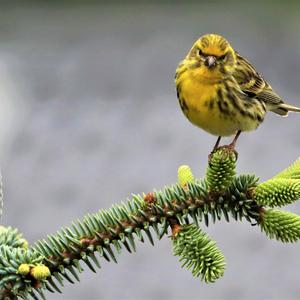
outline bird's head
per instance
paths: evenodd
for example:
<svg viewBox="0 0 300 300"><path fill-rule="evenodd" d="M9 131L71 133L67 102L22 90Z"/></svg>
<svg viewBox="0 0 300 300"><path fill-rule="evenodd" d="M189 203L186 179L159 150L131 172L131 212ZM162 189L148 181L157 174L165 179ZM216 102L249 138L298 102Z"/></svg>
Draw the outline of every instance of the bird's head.
<svg viewBox="0 0 300 300"><path fill-rule="evenodd" d="M190 69L195 69L195 75L205 78L210 79L214 79L218 80L223 78L233 73L236 66L236 56L235 52L227 40L223 37L219 35L213 34L206 34L197 40L192 47L187 56L186 60L190 62L188 64Z"/></svg>

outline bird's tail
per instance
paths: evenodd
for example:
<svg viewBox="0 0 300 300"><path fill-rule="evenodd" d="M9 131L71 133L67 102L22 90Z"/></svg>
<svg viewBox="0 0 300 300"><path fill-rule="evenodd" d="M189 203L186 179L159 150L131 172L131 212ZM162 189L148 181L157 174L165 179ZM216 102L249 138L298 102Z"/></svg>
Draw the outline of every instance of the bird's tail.
<svg viewBox="0 0 300 300"><path fill-rule="evenodd" d="M289 112L290 111L295 112L299 112L300 114L300 108L295 106L290 105L285 103L280 103L275 107L271 109L271 111L282 116L287 116Z"/></svg>

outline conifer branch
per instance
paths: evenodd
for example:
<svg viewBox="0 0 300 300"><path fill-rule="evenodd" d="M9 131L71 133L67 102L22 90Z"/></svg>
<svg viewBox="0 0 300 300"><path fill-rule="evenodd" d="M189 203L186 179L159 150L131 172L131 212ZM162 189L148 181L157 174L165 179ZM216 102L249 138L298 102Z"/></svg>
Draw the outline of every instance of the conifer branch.
<svg viewBox="0 0 300 300"><path fill-rule="evenodd" d="M171 231L174 255L178 256L186 268L192 271L192 275L206 282L213 282L223 275L225 268L224 256L217 246L199 226L201 222L208 225L222 219L246 220L253 225L258 225L267 236L283 242L297 242L300 237L300 216L267 208L270 207L281 207L300 198L299 183L300 165L298 161L288 169L268 181L258 184L258 178L253 175L236 175L235 165L237 157L234 151L223 147L216 151L211 155L205 178L196 180L189 166L181 166L178 170L178 183L147 194L133 196L131 200L87 216L68 227L63 228L55 234L36 242L31 248L16 229L0 227L0 299L11 299L22 298L45 299L44 291L60 292L65 280L73 283L79 280L79 274L83 270L81 264L85 263L91 271L96 272L96 268L100 268L101 259L117 262L117 255L124 249L131 253L136 250L136 240L143 242L146 237L153 246L154 243L153 233L160 239Z"/></svg>

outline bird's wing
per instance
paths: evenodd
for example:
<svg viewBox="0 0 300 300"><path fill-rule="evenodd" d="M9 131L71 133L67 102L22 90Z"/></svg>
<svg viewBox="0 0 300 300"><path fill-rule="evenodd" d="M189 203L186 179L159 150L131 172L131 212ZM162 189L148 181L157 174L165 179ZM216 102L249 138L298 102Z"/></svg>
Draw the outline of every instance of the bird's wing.
<svg viewBox="0 0 300 300"><path fill-rule="evenodd" d="M236 52L237 62L237 66L233 76L236 80L240 87L242 91L250 97L251 97L264 102L269 110L281 115L287 115L288 111L282 104L284 103L280 96L275 93L272 88L255 69L247 60L237 53Z"/></svg>
<svg viewBox="0 0 300 300"><path fill-rule="evenodd" d="M266 85L266 83L262 77L255 69L247 60L237 53L236 52L237 61L237 65L234 73L233 74L234 77L238 83L241 89L242 90L246 93L253 94L253 96L257 95L263 91Z"/></svg>

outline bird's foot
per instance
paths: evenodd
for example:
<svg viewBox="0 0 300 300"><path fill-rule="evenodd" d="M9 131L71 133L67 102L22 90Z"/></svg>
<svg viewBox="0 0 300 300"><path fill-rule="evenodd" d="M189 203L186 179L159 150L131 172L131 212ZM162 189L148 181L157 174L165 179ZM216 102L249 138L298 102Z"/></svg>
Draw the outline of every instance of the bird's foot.
<svg viewBox="0 0 300 300"><path fill-rule="evenodd" d="M208 156L208 161L209 165L215 152L219 151L219 150L223 149L223 153L224 159L228 156L229 153L234 153L237 161L238 157L238 153L235 149L236 144L235 142L229 143L231 144L215 147L214 147L210 154Z"/></svg>
<svg viewBox="0 0 300 300"><path fill-rule="evenodd" d="M228 152L227 153L231 152L232 154L233 152L236 158L237 161L238 157L238 153L235 149L236 143L232 143L234 142L230 143L229 145L225 145L218 148L220 148L224 149Z"/></svg>
<svg viewBox="0 0 300 300"><path fill-rule="evenodd" d="M211 152L208 156L208 162L210 163L211 160L214 153L219 149L219 145L221 140L221 136L219 136L217 140L215 145L214 146L213 150Z"/></svg>

